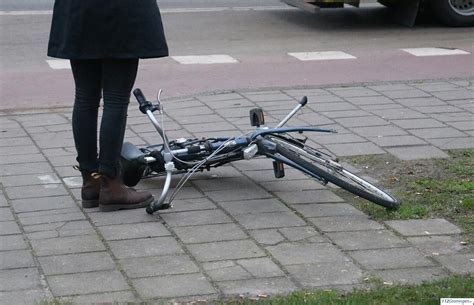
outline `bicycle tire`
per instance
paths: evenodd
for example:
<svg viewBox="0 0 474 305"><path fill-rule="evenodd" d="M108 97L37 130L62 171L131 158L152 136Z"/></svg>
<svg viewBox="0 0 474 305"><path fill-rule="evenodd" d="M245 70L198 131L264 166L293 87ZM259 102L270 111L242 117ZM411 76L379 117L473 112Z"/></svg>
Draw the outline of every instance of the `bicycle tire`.
<svg viewBox="0 0 474 305"><path fill-rule="evenodd" d="M322 160L321 162L307 161L299 152L303 149L294 144L279 138L276 144L276 151L282 156L302 167L314 175L334 184L356 195L386 208L389 209L395 210L399 208L400 202L392 196L364 179L359 177L343 168L340 164L341 168L337 170L334 170L325 165L329 161L323 156L313 156ZM334 160L330 160L337 164Z"/></svg>

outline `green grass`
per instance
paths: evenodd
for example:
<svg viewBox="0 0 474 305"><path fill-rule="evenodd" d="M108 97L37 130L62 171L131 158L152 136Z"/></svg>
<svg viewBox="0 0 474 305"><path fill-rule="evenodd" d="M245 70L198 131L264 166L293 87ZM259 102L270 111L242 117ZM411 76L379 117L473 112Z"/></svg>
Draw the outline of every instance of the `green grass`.
<svg viewBox="0 0 474 305"><path fill-rule="evenodd" d="M453 276L449 278L436 282L413 286L404 286L398 285L387 287L380 283L375 288L368 290L357 290L346 294L333 290L323 290L292 293L288 296L255 301L246 299L221 302L217 304L248 305L254 304L263 305L278 305L282 304L289 305L313 304L322 305L390 305L409 304L424 305L433 304L440 305L440 298L465 298L474 296L474 278L468 277Z"/></svg>
<svg viewBox="0 0 474 305"><path fill-rule="evenodd" d="M394 194L402 203L399 211L390 211L363 200L356 200L356 205L377 220L402 219L416 219L436 217L446 218L459 225L468 236L473 240L474 225L474 150L457 150L448 152L451 158L445 159L427 160L412 162L407 162L392 160L381 160L373 157L363 158L356 158L352 160L356 165L362 166L370 170L376 171L382 181L385 176L386 180L385 186L391 188ZM392 165L384 166L383 162Z"/></svg>

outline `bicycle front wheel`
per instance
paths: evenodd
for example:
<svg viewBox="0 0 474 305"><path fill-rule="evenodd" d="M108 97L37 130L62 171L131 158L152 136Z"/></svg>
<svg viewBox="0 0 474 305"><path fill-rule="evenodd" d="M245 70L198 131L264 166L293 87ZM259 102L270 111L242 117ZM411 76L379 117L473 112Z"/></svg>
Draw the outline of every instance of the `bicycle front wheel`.
<svg viewBox="0 0 474 305"><path fill-rule="evenodd" d="M294 143L279 137L270 139L277 144L276 146L276 152L289 161L288 164L292 166L291 162L295 164L307 174L316 178L322 179L325 182L330 182L358 196L389 209L397 209L400 205L397 199L366 180L361 178L347 170L339 163L335 161L327 155L313 148L298 143Z"/></svg>

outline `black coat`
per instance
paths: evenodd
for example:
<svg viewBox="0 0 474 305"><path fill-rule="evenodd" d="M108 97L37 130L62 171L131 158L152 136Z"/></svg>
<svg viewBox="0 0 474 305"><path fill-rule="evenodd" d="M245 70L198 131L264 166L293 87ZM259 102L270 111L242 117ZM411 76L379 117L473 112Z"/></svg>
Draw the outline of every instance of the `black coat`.
<svg viewBox="0 0 474 305"><path fill-rule="evenodd" d="M56 0L55 2L47 56L69 59L132 58L148 58L168 56L168 50L159 9L155 0Z"/></svg>

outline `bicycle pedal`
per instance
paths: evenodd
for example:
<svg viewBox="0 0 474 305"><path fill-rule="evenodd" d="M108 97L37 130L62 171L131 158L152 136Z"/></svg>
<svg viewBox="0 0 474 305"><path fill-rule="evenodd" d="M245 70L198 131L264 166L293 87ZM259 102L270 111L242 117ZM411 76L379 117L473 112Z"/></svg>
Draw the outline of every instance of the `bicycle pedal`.
<svg viewBox="0 0 474 305"><path fill-rule="evenodd" d="M262 109L260 108L254 108L250 110L250 120L251 126L254 126L259 127L265 124L264 113Z"/></svg>
<svg viewBox="0 0 474 305"><path fill-rule="evenodd" d="M273 165L274 173L276 178L281 178L285 177L285 173L284 164L282 162L274 161L273 161Z"/></svg>

